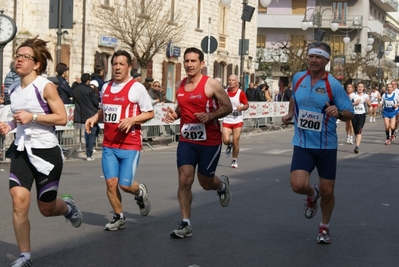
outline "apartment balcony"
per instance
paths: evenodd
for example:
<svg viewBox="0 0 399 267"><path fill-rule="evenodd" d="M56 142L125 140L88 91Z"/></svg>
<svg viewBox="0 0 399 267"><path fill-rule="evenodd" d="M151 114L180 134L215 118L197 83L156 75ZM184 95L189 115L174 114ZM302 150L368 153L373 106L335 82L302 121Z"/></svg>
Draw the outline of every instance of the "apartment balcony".
<svg viewBox="0 0 399 267"><path fill-rule="evenodd" d="M304 19L304 15L278 14L272 14L258 13L257 20L258 18L257 25L258 28L267 28L274 29L272 28L283 29L301 29L301 23ZM339 25L340 30L347 29L351 27L362 26L369 26L373 32L381 32L383 27L382 23L378 21L370 21L365 22L362 15L348 15L343 18L338 18L335 20ZM319 25L319 28L329 29L333 18L326 15L321 18L321 25ZM316 25L313 26L317 27Z"/></svg>
<svg viewBox="0 0 399 267"><path fill-rule="evenodd" d="M284 14L280 15L276 14L272 14L258 13L257 18L257 24L258 28L273 28L294 29L301 29L301 23L303 19L304 15L298 15Z"/></svg>
<svg viewBox="0 0 399 267"><path fill-rule="evenodd" d="M398 10L398 1L396 0L372 0L370 1L376 4L376 5L384 11L387 12L397 12Z"/></svg>

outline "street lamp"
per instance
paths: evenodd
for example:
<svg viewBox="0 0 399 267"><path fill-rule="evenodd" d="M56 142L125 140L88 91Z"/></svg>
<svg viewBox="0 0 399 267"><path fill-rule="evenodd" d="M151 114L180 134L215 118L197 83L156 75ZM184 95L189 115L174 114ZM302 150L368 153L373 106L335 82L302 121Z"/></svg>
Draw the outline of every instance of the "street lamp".
<svg viewBox="0 0 399 267"><path fill-rule="evenodd" d="M243 0L242 4L243 6L243 13L241 17L242 22L241 39L240 63L240 80L242 88L243 90L244 88L244 68L245 54L244 50L245 40L246 25L246 21L250 22L254 11L256 9L253 7L248 5L248 0ZM267 7L271 2L271 0L260 0L260 2L263 7ZM221 3L226 6L230 5L231 1L232 0L221 0Z"/></svg>
<svg viewBox="0 0 399 267"><path fill-rule="evenodd" d="M390 37L386 35L379 34L378 39L379 37L379 42L377 55L378 61L378 72L377 70L378 78L378 87L376 88L380 89L381 73L382 75L381 66L381 60L383 56L388 56L393 49L393 47L391 41L394 40ZM384 47L382 43L382 39L384 36L389 38L391 40L389 44L386 48L384 51ZM396 60L396 57L395 58Z"/></svg>
<svg viewBox="0 0 399 267"><path fill-rule="evenodd" d="M361 50L360 37L359 33L363 28L367 28L371 33L371 29L367 26L361 26L361 23L358 27L350 26L347 30L346 35L343 39L343 41L345 44L346 45L350 43L350 38L348 34L352 28L357 30L357 35L356 33L357 38L355 46L355 52L360 54ZM368 37L367 42L367 49L366 47L367 52L371 51L373 48L372 44L374 43L374 38L370 37Z"/></svg>
<svg viewBox="0 0 399 267"><path fill-rule="evenodd" d="M303 20L301 23L301 27L304 31L308 29L309 27L313 27L314 31L314 26L321 27L322 25L322 17L324 12L328 10L329 10L333 13L333 17L334 17L330 25L331 30L334 32L338 30L339 26L338 22L335 19L335 14L334 10L330 8L325 8L324 10L320 10L322 9L321 5L318 9L314 8L310 8L306 9ZM307 19L308 10L309 11L310 11L313 10L309 19ZM314 32L313 31L313 36L314 36ZM323 37L319 38L322 39L322 38Z"/></svg>

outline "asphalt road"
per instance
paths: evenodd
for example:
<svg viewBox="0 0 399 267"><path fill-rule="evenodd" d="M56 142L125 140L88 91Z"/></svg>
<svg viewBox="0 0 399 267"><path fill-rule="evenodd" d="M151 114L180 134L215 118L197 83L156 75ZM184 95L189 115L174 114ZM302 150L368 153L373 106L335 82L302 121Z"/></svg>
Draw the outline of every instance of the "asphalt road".
<svg viewBox="0 0 399 267"><path fill-rule="evenodd" d="M193 238L173 239L169 237L170 232L177 227L180 216L176 194L177 188L177 172L175 162L176 145L157 146L154 151L147 150L142 152L136 180L147 185L152 206L151 213L146 217L141 216L132 196L122 194L127 229L113 232L104 231L103 227L112 218L112 211L106 197L99 152L95 153L96 161L86 162L83 155L66 161L59 192L71 194L84 215L84 223L76 230L62 217L44 218L38 211L34 196L30 210L32 254L35 266L46 267L95 266L152 266L179 267L198 266L202 267L221 266L398 266L399 234L397 230L399 215L398 180L399 141L389 146L384 145L385 137L382 121L379 117L376 123L366 123L359 155L353 153L354 146L345 144L344 122L338 124L339 138L338 164L336 188L336 204L331 223L332 244L319 246L315 241L320 220L320 212L311 220L304 218L303 211L304 197L291 192L289 181L289 169L292 152L291 140L293 131L289 129L282 131L242 134L238 169L230 169L230 160L221 155L217 175L224 174L230 178L233 199L228 207L222 208L215 193L202 190L196 180L193 189L194 195L192 213ZM8 165L1 165L0 212L0 266L7 266L19 256L13 231L11 213L11 201L8 191ZM313 172L312 183L317 183L317 173Z"/></svg>

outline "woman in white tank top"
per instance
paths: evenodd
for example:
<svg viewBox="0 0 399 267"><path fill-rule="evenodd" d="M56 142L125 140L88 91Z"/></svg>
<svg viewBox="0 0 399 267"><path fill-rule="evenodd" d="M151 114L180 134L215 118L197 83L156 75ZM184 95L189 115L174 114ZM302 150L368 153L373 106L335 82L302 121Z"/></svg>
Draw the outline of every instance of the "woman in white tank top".
<svg viewBox="0 0 399 267"><path fill-rule="evenodd" d="M368 121L375 123L376 121L376 111L377 113L379 103L381 99L380 93L378 92L377 87L372 87L372 90L370 94L370 103L369 112L370 120Z"/></svg>

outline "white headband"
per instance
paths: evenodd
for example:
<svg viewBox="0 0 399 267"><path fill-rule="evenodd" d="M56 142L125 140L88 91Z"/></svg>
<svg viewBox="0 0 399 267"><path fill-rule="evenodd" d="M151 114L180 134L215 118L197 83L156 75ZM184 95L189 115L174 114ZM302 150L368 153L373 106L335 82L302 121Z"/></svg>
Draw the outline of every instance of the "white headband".
<svg viewBox="0 0 399 267"><path fill-rule="evenodd" d="M324 50L319 48L311 48L308 53L308 55L314 55L314 54L323 56L324 57L327 59L330 59L330 55Z"/></svg>

